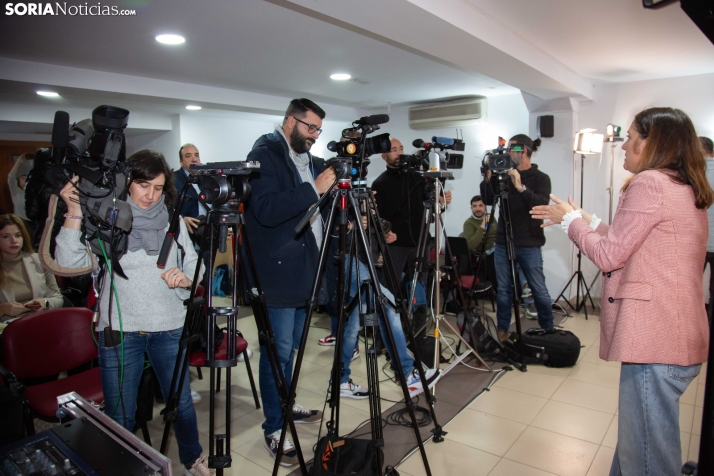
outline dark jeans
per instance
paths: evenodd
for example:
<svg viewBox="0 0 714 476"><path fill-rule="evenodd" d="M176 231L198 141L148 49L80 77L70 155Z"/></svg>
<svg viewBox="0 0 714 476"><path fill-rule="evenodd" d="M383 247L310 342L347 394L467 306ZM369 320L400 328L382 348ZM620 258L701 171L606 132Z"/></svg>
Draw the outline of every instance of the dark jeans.
<svg viewBox="0 0 714 476"><path fill-rule="evenodd" d="M165 401L168 401L169 392L183 327L171 331L146 333L132 332L124 332L124 376L122 388L123 404L117 404L119 391L119 365L117 354L121 360L121 346L105 348L104 331L99 332L99 360L103 391L105 399L105 413L131 432L134 428L137 403L137 395L144 368L144 356L148 353L149 360L155 372ZM177 419L174 424L174 431L178 445L180 461L184 464L192 464L201 454L202 448L199 442L196 415L190 392L188 371L185 375L179 403Z"/></svg>
<svg viewBox="0 0 714 476"><path fill-rule="evenodd" d="M538 321L542 329L548 329L554 326L553 322L552 303L545 283L541 247L516 247L516 260L525 276L531 290L538 315ZM497 308L498 329L507 332L510 326L512 313L513 299L511 284L511 270L505 245L497 244L494 252L496 273L498 283Z"/></svg>

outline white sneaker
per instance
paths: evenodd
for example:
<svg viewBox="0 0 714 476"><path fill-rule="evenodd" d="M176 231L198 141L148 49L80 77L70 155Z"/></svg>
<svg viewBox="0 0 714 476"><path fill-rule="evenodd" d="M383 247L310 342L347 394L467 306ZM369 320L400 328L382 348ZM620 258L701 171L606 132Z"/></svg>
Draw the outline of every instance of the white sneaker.
<svg viewBox="0 0 714 476"><path fill-rule="evenodd" d="M353 354L351 358L351 361L353 361L359 358L360 356L360 352L359 348L355 348Z"/></svg>
<svg viewBox="0 0 714 476"><path fill-rule="evenodd" d="M367 388L362 387L356 384L350 379L349 381L344 383L340 384L340 397L344 398L359 399L365 399L369 397L369 393Z"/></svg>
<svg viewBox="0 0 714 476"><path fill-rule="evenodd" d="M242 353L238 355L237 360L239 362L244 362L245 360L244 354ZM245 350L248 356L248 359L251 359L253 354L253 353L249 348Z"/></svg>
<svg viewBox="0 0 714 476"><path fill-rule="evenodd" d="M424 389L417 369L414 369L407 377L407 385L411 398L424 392ZM436 383L440 374L439 369L430 369L424 372L427 382L429 388L432 388Z"/></svg>
<svg viewBox="0 0 714 476"><path fill-rule="evenodd" d="M289 436L286 436L284 441L282 455L280 461L280 465L285 466L292 466L298 463L297 451L290 440ZM278 430L273 433L264 437L264 444L266 448L274 458L277 458L279 441L281 434L281 430Z"/></svg>
<svg viewBox="0 0 714 476"><path fill-rule="evenodd" d="M200 394L197 391L190 387L190 390L192 401L195 404L201 402L202 398Z"/></svg>

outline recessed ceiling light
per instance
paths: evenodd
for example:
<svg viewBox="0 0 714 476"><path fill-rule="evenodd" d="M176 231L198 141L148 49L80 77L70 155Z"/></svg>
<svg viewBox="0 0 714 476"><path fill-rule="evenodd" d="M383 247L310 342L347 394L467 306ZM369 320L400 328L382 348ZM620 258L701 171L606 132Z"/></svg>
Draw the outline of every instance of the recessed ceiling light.
<svg viewBox="0 0 714 476"><path fill-rule="evenodd" d="M55 92L49 91L37 91L37 94L41 96L54 98L59 97L59 94Z"/></svg>
<svg viewBox="0 0 714 476"><path fill-rule="evenodd" d="M201 106L193 105L189 105L185 107L187 108L185 109L194 111L197 110L201 110L202 108Z"/></svg>
<svg viewBox="0 0 714 476"><path fill-rule="evenodd" d="M330 76L331 79L341 81L352 79L350 74L342 73L335 73Z"/></svg>
<svg viewBox="0 0 714 476"><path fill-rule="evenodd" d="M156 38L157 41L164 44L173 45L183 44L185 42L185 38L181 36L172 34L165 34L163 35L158 35Z"/></svg>

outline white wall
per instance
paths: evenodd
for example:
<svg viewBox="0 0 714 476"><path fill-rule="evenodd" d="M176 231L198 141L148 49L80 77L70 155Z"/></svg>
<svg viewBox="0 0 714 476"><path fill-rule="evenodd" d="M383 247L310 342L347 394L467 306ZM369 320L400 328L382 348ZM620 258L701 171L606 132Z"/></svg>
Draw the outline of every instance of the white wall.
<svg viewBox="0 0 714 476"><path fill-rule="evenodd" d="M274 116L246 113L235 113L231 118L200 115L181 114L180 119L180 144L189 142L195 144L199 150L203 163L227 161L238 161L245 160L255 141L262 135L272 132L276 126L282 123L283 116ZM348 125L342 122L332 121L328 117L323 123L323 132L310 152L319 157L328 158L332 155L326 148L328 141L339 139L342 129ZM175 160L178 167L178 155Z"/></svg>

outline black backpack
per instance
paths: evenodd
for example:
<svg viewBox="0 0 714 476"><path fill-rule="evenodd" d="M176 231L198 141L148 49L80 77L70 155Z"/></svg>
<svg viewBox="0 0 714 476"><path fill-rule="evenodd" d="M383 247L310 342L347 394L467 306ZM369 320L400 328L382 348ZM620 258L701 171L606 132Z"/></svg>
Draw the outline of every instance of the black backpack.
<svg viewBox="0 0 714 476"><path fill-rule="evenodd" d="M578 338L570 331L554 328L546 330L538 328L533 328L523 332L524 352L528 362L542 364L549 367L570 367L576 364L580 353L581 344ZM520 347L517 334L512 333L510 338L516 351L520 352Z"/></svg>

